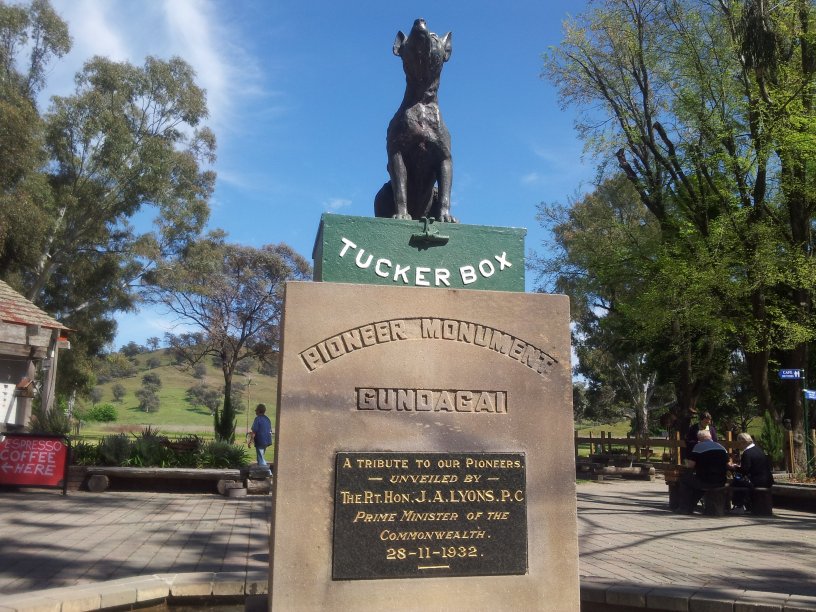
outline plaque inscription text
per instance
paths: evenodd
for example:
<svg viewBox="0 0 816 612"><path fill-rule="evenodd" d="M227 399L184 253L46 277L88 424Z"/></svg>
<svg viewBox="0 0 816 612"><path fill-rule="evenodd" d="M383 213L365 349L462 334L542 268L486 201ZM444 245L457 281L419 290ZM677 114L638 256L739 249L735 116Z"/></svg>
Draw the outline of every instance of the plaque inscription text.
<svg viewBox="0 0 816 612"><path fill-rule="evenodd" d="M341 452L336 455L333 539L333 580L525 574L527 570L527 537L525 487L525 455L520 453L427 453Z"/></svg>

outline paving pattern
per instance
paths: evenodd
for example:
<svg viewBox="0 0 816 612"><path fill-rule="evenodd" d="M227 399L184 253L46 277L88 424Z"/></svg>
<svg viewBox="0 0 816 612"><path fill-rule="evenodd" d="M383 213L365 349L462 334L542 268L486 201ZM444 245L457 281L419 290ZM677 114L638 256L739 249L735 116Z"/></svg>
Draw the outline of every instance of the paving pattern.
<svg viewBox="0 0 816 612"><path fill-rule="evenodd" d="M717 517L672 514L667 507L667 488L662 480L652 482L609 480L578 485L578 521L581 576L621 582L656 585L676 585L773 592L816 597L816 514L776 508L774 517L761 518L749 515Z"/></svg>
<svg viewBox="0 0 816 612"><path fill-rule="evenodd" d="M250 496L232 499L216 495L151 493L72 493L64 497L56 491L0 493L0 594L16 593L146 575L171 573L268 571L270 498L266 496Z"/></svg>
<svg viewBox="0 0 816 612"><path fill-rule="evenodd" d="M264 580L268 568L270 496L250 496L233 499L215 495L152 493L72 493L65 497L55 491L0 492L0 610L23 594L64 587L85 588L98 583L139 577L194 576L236 576ZM581 584L627 588L660 589L667 594L672 587L696 594L735 592L775 595L791 602L800 597L809 611L816 597L816 514L777 508L774 517L728 516L720 518L676 515L668 511L666 485L660 480L653 482L614 480L577 485Z"/></svg>

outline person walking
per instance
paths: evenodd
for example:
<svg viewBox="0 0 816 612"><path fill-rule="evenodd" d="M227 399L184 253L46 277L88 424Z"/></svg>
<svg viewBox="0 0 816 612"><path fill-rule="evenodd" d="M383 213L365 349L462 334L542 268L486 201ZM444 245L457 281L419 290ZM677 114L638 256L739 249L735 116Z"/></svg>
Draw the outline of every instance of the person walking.
<svg viewBox="0 0 816 612"><path fill-rule="evenodd" d="M256 450L257 465L264 467L268 467L264 454L267 447L271 445L272 441L272 428L270 419L266 415L266 406L261 403L256 406L255 412L256 416L251 427L250 439L248 444L250 447L254 445Z"/></svg>

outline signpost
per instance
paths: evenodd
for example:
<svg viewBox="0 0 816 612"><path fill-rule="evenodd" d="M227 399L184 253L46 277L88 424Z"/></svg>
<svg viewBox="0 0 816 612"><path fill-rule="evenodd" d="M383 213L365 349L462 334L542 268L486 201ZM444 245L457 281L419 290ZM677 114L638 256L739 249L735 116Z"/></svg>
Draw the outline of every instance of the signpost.
<svg viewBox="0 0 816 612"><path fill-rule="evenodd" d="M810 466L813 454L812 443L810 438L809 419L809 408L807 404L808 400L816 400L816 390L812 390L806 389L807 383L803 369L780 369L778 375L781 380L798 380L802 381L802 388L804 395L803 418L803 422L805 434L805 445L806 469L810 474Z"/></svg>
<svg viewBox="0 0 816 612"><path fill-rule="evenodd" d="M68 457L69 445L66 438L58 435L22 434L5 434L5 438L0 443L0 484L5 485L63 488L63 494L67 494L67 474L69 462Z"/></svg>
<svg viewBox="0 0 816 612"><path fill-rule="evenodd" d="M780 379L787 380L798 380L803 378L801 369L780 369L778 374Z"/></svg>

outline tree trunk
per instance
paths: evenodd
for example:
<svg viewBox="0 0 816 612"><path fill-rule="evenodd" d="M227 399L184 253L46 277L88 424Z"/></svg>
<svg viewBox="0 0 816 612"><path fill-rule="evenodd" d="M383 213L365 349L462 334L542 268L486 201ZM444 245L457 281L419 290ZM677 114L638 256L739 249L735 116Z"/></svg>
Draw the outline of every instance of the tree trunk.
<svg viewBox="0 0 816 612"><path fill-rule="evenodd" d="M786 416L790 421L793 434L795 471L806 471L807 463L805 441L804 406L803 390L804 380L789 380L783 381L785 385L786 407ZM807 348L805 344L801 344L793 350L785 353L785 368L798 369L806 372L807 360Z"/></svg>
<svg viewBox="0 0 816 612"><path fill-rule="evenodd" d="M768 365L771 351L765 350L752 353L745 353L746 361L753 388L756 394L758 402L760 414L762 414L766 411L770 413L776 421L779 421L780 414L774 406L772 401L768 377Z"/></svg>
<svg viewBox="0 0 816 612"><path fill-rule="evenodd" d="M232 391L232 383L234 364L226 360L222 354L222 369L224 376L224 403L220 415L216 413L216 437L233 444L235 436L235 413L233 408L231 395Z"/></svg>

